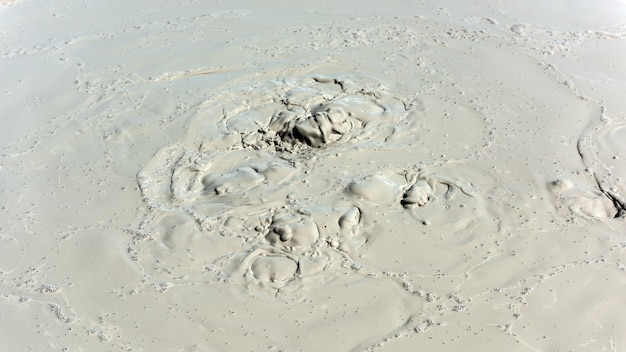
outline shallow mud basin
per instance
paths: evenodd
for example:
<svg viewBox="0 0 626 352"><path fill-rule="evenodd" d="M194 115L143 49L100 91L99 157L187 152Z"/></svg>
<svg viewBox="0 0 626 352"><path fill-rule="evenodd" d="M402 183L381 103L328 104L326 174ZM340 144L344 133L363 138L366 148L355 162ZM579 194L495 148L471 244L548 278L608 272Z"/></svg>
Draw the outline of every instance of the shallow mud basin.
<svg viewBox="0 0 626 352"><path fill-rule="evenodd" d="M453 0L388 3L335 2L309 3L114 1L92 3L0 0L0 80L3 127L0 131L0 346L11 351L400 351L620 351L626 349L625 187L626 75L626 4L620 1L489 1L478 4Z"/></svg>

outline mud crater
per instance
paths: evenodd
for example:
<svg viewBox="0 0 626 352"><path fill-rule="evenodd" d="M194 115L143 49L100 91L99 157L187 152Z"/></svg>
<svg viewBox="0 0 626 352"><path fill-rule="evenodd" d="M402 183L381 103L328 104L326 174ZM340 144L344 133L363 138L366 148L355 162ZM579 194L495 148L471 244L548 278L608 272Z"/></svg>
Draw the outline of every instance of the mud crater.
<svg viewBox="0 0 626 352"><path fill-rule="evenodd" d="M380 82L357 84L357 80L316 76L305 80L308 84L291 86L264 102L226 111L218 125L223 127L222 136L205 140L194 150L182 145L165 146L137 176L146 202L153 208L165 211L182 211L193 217L207 236L218 235L239 239L241 250L215 259L224 269L223 275L248 287L277 290L298 289L302 280L317 276L332 277L332 267L341 267L363 276L363 267L357 259L364 248L379 236L373 224L381 220L378 209L384 209L418 219L416 226L421 226L433 218L436 225L460 219L473 219L476 215L461 211L454 214L442 210L455 202L474 202L476 197L463 182L422 172L417 162L394 167L367 160L368 150L395 150L415 139L414 125L409 122L412 102L389 93ZM357 158L364 158L365 164L358 163Z"/></svg>

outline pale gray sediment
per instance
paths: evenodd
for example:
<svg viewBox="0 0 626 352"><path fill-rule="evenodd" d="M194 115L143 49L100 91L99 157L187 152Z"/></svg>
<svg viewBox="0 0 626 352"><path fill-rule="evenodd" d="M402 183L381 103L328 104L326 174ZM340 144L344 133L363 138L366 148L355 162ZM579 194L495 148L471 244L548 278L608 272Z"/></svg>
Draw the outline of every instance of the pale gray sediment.
<svg viewBox="0 0 626 352"><path fill-rule="evenodd" d="M0 0L0 55L3 128L0 132L0 299L0 342L8 350L173 351L354 351L479 350L483 351L618 350L625 344L626 314L620 293L624 292L625 123L626 62L623 57L626 6L620 1L489 1L479 4L452 0L416 2L393 7L386 3L308 3L113 1L86 4Z"/></svg>

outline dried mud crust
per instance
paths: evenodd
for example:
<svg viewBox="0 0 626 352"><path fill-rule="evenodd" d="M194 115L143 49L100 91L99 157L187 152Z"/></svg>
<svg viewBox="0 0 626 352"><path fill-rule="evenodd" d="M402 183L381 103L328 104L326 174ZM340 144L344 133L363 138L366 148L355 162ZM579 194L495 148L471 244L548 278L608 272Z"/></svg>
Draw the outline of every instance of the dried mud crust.
<svg viewBox="0 0 626 352"><path fill-rule="evenodd" d="M369 83L359 87L352 79L317 77L308 79L309 85L289 87L279 97L258 106L223 112L223 118L217 123L222 135L199 143L195 149L179 144L162 147L138 174L138 181L146 203L155 210L184 212L193 217L203 233L241 239L243 249L215 259L215 264L223 275L252 289L297 290L308 278L333 275L329 268L346 267L364 274L357 259L366 245L377 238L374 223L381 220L377 208L415 217L422 224L442 224L476 218L478 205L452 213L444 210L463 202L477 203L478 198L466 183L424 173L413 163L400 168L376 163L361 169L351 155L367 156L367 149L395 149L410 144L415 135L408 117L413 103L395 96L378 83Z"/></svg>

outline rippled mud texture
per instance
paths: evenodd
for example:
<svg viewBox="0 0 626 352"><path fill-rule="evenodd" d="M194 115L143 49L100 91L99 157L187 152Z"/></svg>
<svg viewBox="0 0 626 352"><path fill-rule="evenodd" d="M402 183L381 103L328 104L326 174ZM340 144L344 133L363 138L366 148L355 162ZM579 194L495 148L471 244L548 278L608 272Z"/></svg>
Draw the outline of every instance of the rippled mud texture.
<svg viewBox="0 0 626 352"><path fill-rule="evenodd" d="M320 294L321 287L333 283L339 284L348 278L376 279L398 290L397 297L423 306L406 316L406 321L393 327L397 334L422 333L436 326L431 320L420 318L442 301L435 293L414 288L420 277L437 277L437 271L425 265L456 263L446 268L448 274L463 277L490 259L498 245L486 245L475 234L481 231L495 235L497 220L489 210L489 200L477 190L469 179L441 174L437 166L412 160L385 166L381 161L366 163L368 153L385 149L391 151L417 147L420 134L428 132L430 126L415 124L415 98L399 98L381 83L365 79L368 84L360 88L348 79L316 76L312 78L278 80L259 89L259 101L239 108L221 108L221 118L205 119L206 125L213 121L220 134L209 139L197 138L195 143L177 144L162 148L137 176L145 201L153 210L182 212L192 216L203 236L219 236L229 243L206 264L207 271L193 277L239 287L242 293L267 302L304 302ZM620 213L605 192L576 187L571 181L560 179L548 185L559 208L582 218L614 218ZM445 260L428 255L423 248L445 246ZM394 214L396 231L389 233L382 224L390 213ZM458 312L465 310L464 299L456 296L449 311ZM468 251L485 246L483 257L468 257ZM436 236L445 240L441 244L427 236ZM402 274L403 267L410 268L411 275ZM394 252L393 261L387 256Z"/></svg>
<svg viewBox="0 0 626 352"><path fill-rule="evenodd" d="M263 116L255 123L261 127L256 131L239 130L237 123L240 118L249 118L248 114L240 114L228 118L226 124L230 130L235 130L243 135L244 146L255 148L272 147L279 151L289 151L296 152L305 148L321 148L353 142L381 141L391 137L394 132L394 124L406 118L408 112L406 102L386 92L380 83L381 87L359 87L347 78L312 77L304 82L305 86L290 88L283 95L275 97L274 111L271 116Z"/></svg>
<svg viewBox="0 0 626 352"><path fill-rule="evenodd" d="M395 337L422 334L441 325L427 316L445 306L448 312L463 312L469 299L455 294L444 299L428 289L428 282L442 275L462 286L474 273L478 275L504 254L496 234L502 231L494 204L473 185L474 181L456 172L446 176L445 163L463 163L474 154L467 152L433 162L433 153L420 153L420 149L439 122L427 119L431 105L422 103L416 94L394 94L392 87L368 77L351 74L333 78L329 76L286 77L249 89L232 88L210 100L192 121L187 143L162 148L137 176L147 204L156 211L183 212L191 216L204 236L217 236L231 242L217 253L206 258L206 272L193 275L197 279L239 287L241 293L265 302L305 302L318 296L327 285L339 285L346 280L373 280L395 288L394 298L420 305L420 309L408 310L404 319L386 327ZM548 183L558 211L566 217L572 214L583 219L619 217L619 202L602 189L578 187L565 178ZM376 155L383 150L404 156L390 165ZM246 96L245 103L238 107L232 97ZM482 300L487 291L479 290L474 299ZM475 144L475 153L489 144ZM376 345L375 340L358 345L364 347ZM203 138L201 131L210 131L211 138ZM521 341L514 333L508 332L517 341ZM396 224L388 226L390 216ZM464 144L472 139L458 139ZM516 266L505 259L505 265ZM468 254L477 250L481 255Z"/></svg>
<svg viewBox="0 0 626 352"><path fill-rule="evenodd" d="M610 218L621 216L622 210L620 205L614 201L604 193L598 189L588 189L588 190L577 188L572 181L565 179L560 179L551 182L550 186L557 196L558 202L560 204L574 214L585 217Z"/></svg>
<svg viewBox="0 0 626 352"><path fill-rule="evenodd" d="M624 162L626 66L623 57L626 6L617 0L490 1L424 0L398 7L380 1L363 6L355 1L310 3L116 1L81 3L69 0L63 10L54 2L23 0L0 7L2 116L6 116L0 136L0 339L7 350L172 351L367 351L466 350L488 351L617 350L626 345L624 212L625 173Z"/></svg>
<svg viewBox="0 0 626 352"><path fill-rule="evenodd" d="M376 224L386 220L380 208L396 214L407 212L405 221L434 226L447 225L459 230L484 213L473 198L478 196L466 192L458 181L423 173L414 162L387 167L378 163L365 165L358 176L343 167L357 158L367 157L369 151L383 145L393 151L394 144L384 144L407 119L410 105L385 90L374 90L374 86L383 87L382 83L360 87L346 80L315 77L299 80L317 87L290 87L271 104L253 112L264 111L266 116L257 114L251 125L249 110L239 109L236 114L216 121L217 126L225 126L221 136L198 143L195 150L179 144L163 147L137 176L147 205L156 211L188 213L206 236L217 236L235 242L207 263L208 272L197 277L204 280L229 283L256 299L301 302L320 294L324 287L348 280L379 280L394 288L396 298L423 305L425 292L415 290L405 276L374 264L385 260L378 251L390 243L380 240L387 236ZM463 194L476 206L452 212L446 210L458 194ZM421 310L408 311L401 322L384 328L405 332L407 321L417 321ZM396 140L398 150L412 143L415 135L408 135ZM425 213L409 213L410 208L427 206L431 209ZM394 245L401 250L404 237L400 233ZM374 255L376 260L360 260ZM229 138L236 132L242 138ZM255 130L247 130L252 126L261 126Z"/></svg>
<svg viewBox="0 0 626 352"><path fill-rule="evenodd" d="M314 77L309 80L315 85L323 84L324 90L316 90L306 87L289 89L275 106L267 127L254 131L239 130L242 139L233 139L230 145L205 141L194 151L180 145L163 147L137 176L147 205L161 211L183 211L192 216L207 235L235 236L243 239L248 247L239 254L231 253L247 266L241 275L255 281L265 281L274 285L288 283L307 273L314 273L333 265L330 256L345 261L358 254L358 249L376 237L371 228L376 216L358 204L364 198L371 206L390 205L399 210L403 187L413 189L418 186L408 184L402 172L385 171L390 175L395 173L394 182L376 174L345 184L344 177L334 177L328 167L342 159L349 163L350 154L329 159L329 155L314 156L317 149L388 138L393 132L394 124L406 117L406 105L386 92L373 90L369 87L356 87L354 83L338 79ZM345 196L344 190L358 198L355 203ZM228 118L226 125L234 126L238 117ZM358 148L347 149L343 152L360 153ZM239 111L238 115L247 116L245 112ZM226 137L233 131L229 130L224 133ZM395 179L403 184L394 184ZM325 181L318 186L319 179Z"/></svg>
<svg viewBox="0 0 626 352"><path fill-rule="evenodd" d="M270 124L270 130L275 130L282 141L293 144L299 142L315 148L318 148L340 140L355 128L360 127L360 121L351 119L351 114L346 113L341 107L332 103L327 104L323 104L310 111L310 116L306 116L309 112L305 110L303 115L299 115L293 108L288 107L289 111L283 111L272 117Z"/></svg>
<svg viewBox="0 0 626 352"><path fill-rule="evenodd" d="M401 203L404 207L408 209L413 208L417 206L423 206L427 204L433 199L434 195L433 189L435 185L431 185L429 181L424 179L417 180L413 185L412 184L409 188L403 195Z"/></svg>

